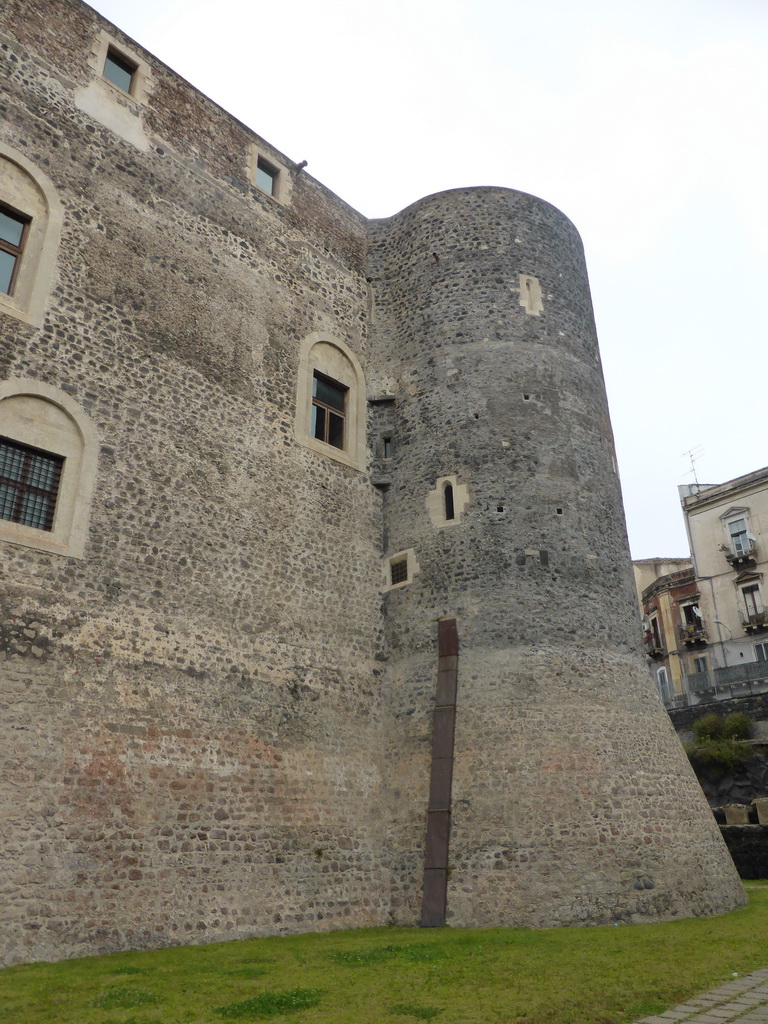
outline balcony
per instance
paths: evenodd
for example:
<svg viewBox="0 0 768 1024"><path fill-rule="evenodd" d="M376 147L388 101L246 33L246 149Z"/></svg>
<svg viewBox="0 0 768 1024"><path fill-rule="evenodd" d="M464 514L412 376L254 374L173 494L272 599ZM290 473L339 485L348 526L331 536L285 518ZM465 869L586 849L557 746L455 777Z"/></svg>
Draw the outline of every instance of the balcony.
<svg viewBox="0 0 768 1024"><path fill-rule="evenodd" d="M756 633L768 629L768 613L764 607L750 612L740 610L739 613L742 627L745 633L750 634Z"/></svg>
<svg viewBox="0 0 768 1024"><path fill-rule="evenodd" d="M723 553L726 559L732 567L737 568L743 567L754 563L756 559L756 545L754 537L743 535L737 538L733 538L732 546L722 546Z"/></svg>
<svg viewBox="0 0 768 1024"><path fill-rule="evenodd" d="M747 662L736 666L720 668L710 671L686 675L684 680L685 694L676 696L665 702L667 709L691 706L755 695L768 692L768 662Z"/></svg>
<svg viewBox="0 0 768 1024"><path fill-rule="evenodd" d="M707 631L702 624L696 625L688 624L678 626L679 639L688 648L702 646L708 642L708 636Z"/></svg>
<svg viewBox="0 0 768 1024"><path fill-rule="evenodd" d="M644 636L645 653L652 658L662 658L667 654L666 649L662 644L659 638L654 636L653 633L646 633Z"/></svg>

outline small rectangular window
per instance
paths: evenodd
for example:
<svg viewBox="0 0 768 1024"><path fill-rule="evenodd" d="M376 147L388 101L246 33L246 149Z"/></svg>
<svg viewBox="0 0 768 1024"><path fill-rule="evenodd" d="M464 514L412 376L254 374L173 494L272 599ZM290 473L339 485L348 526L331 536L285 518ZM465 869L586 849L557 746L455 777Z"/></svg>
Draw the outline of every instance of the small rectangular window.
<svg viewBox="0 0 768 1024"><path fill-rule="evenodd" d="M312 420L312 436L338 449L345 449L345 415L347 388L315 372L313 379Z"/></svg>
<svg viewBox="0 0 768 1024"><path fill-rule="evenodd" d="M392 437L383 437L383 458L388 459L392 457Z"/></svg>
<svg viewBox="0 0 768 1024"><path fill-rule="evenodd" d="M137 65L125 57L113 48L109 47L106 58L103 73L104 78L128 94L132 93L133 82L137 69Z"/></svg>
<svg viewBox="0 0 768 1024"><path fill-rule="evenodd" d="M26 236L29 219L24 217L7 207L0 206L0 292L8 295L12 294L17 275L17 271Z"/></svg>
<svg viewBox="0 0 768 1024"><path fill-rule="evenodd" d="M444 513L446 521L451 521L455 519L454 495L453 486L449 483L444 486Z"/></svg>
<svg viewBox="0 0 768 1024"><path fill-rule="evenodd" d="M407 557L390 562L390 577L392 586L408 581L408 562Z"/></svg>
<svg viewBox="0 0 768 1024"><path fill-rule="evenodd" d="M694 670L695 673L702 673L707 671L707 660L706 655L702 657L693 658Z"/></svg>
<svg viewBox="0 0 768 1024"><path fill-rule="evenodd" d="M276 185L279 171L262 158L260 156L257 161L256 174L255 182L258 188L270 195L274 197L276 190Z"/></svg>
<svg viewBox="0 0 768 1024"><path fill-rule="evenodd" d="M0 438L0 519L47 531L52 530L57 497L63 459L58 456L22 445L8 439Z"/></svg>
<svg viewBox="0 0 768 1024"><path fill-rule="evenodd" d="M768 642L762 642L754 645L756 660L760 662L768 662Z"/></svg>

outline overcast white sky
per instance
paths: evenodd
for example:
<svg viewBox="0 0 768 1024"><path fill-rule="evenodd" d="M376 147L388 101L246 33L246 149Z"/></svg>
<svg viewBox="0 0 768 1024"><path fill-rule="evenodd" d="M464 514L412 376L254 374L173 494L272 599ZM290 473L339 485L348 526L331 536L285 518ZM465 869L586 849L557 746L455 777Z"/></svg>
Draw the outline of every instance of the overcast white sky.
<svg viewBox="0 0 768 1024"><path fill-rule="evenodd" d="M716 484L768 464L764 435L768 348L763 296L768 275L768 2L764 0L488 0L292 0L291 4L267 0L95 0L96 9L293 160L309 160L308 171L368 217L389 216L427 194L464 185L500 185L533 193L555 204L575 222L585 244L617 448L633 558L688 554L676 486L693 480L685 451L699 449L698 481Z"/></svg>

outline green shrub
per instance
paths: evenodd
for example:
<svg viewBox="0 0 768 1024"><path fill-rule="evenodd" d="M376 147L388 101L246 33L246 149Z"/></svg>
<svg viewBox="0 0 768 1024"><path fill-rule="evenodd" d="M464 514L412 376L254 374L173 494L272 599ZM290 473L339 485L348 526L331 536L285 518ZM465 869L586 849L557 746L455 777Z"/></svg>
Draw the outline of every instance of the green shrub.
<svg viewBox="0 0 768 1024"><path fill-rule="evenodd" d="M727 716L723 725L723 737L735 740L746 740L750 738L752 727L752 719L744 713L736 712Z"/></svg>
<svg viewBox="0 0 768 1024"><path fill-rule="evenodd" d="M697 775L704 777L712 782L716 782L729 772L737 772L753 757L753 752L750 747L737 740L720 738L685 746L686 752Z"/></svg>
<svg viewBox="0 0 768 1024"><path fill-rule="evenodd" d="M693 723L692 727L697 743L699 744L719 738L723 735L724 722L720 715L713 712L705 715Z"/></svg>

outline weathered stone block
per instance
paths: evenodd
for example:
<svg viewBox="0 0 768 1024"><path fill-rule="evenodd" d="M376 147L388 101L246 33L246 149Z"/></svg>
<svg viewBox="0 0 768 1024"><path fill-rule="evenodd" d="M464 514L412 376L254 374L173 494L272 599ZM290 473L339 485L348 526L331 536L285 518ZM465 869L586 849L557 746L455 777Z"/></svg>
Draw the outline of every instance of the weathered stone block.
<svg viewBox="0 0 768 1024"><path fill-rule="evenodd" d="M723 809L725 814L726 825L749 825L749 807L746 805L726 805Z"/></svg>

